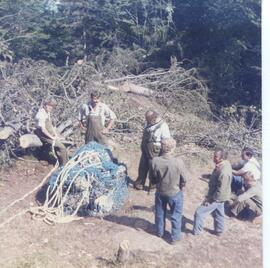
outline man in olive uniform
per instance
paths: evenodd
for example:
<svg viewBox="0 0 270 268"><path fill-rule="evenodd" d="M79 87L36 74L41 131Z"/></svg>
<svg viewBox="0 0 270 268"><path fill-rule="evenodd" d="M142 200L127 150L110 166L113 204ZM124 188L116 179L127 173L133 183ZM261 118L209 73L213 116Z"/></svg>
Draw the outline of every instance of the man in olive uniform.
<svg viewBox="0 0 270 268"><path fill-rule="evenodd" d="M107 134L112 127L116 118L115 113L105 104L100 101L100 92L96 91L92 91L90 95L90 100L87 104L83 104L79 112L79 120L81 128L86 131L85 136L85 144L91 141L95 141L104 145L108 145L107 137L103 134ZM105 128L105 123L106 119L110 120Z"/></svg>
<svg viewBox="0 0 270 268"><path fill-rule="evenodd" d="M230 200L231 191L232 169L230 162L227 160L227 153L221 148L215 149L213 160L215 164L215 168L212 173L209 182L209 188L208 193L201 205L195 212L194 218L193 235L199 235L203 231L203 227L204 221L207 216L211 214L214 219L214 230L216 235L221 235L224 231L224 218L225 220L224 205L225 201Z"/></svg>
<svg viewBox="0 0 270 268"><path fill-rule="evenodd" d="M68 160L67 151L65 145L60 141L60 137L57 133L52 123L51 116L51 112L54 106L55 106L55 102L53 99L49 99L44 101L43 105L39 110L35 117L36 124L36 128L35 133L41 140L42 142L54 145L54 149L58 159L59 163L60 166L65 165Z"/></svg>
<svg viewBox="0 0 270 268"><path fill-rule="evenodd" d="M159 156L161 152L161 141L164 139L170 138L170 133L169 128L166 122L160 117L158 113L152 110L148 110L145 115L146 124L143 133L142 141L141 146L141 156L139 164L138 173L138 177L134 184L134 188L141 191L144 187L149 169L149 166L153 157ZM149 187L151 186L151 182L149 182Z"/></svg>
<svg viewBox="0 0 270 268"><path fill-rule="evenodd" d="M236 196L233 198L233 202L231 206L231 211L233 215L237 217L245 210L249 212L252 219L255 220L255 218L262 215L262 188L261 181L256 179L252 173L251 172L247 172L243 174L244 186L244 191L240 194Z"/></svg>

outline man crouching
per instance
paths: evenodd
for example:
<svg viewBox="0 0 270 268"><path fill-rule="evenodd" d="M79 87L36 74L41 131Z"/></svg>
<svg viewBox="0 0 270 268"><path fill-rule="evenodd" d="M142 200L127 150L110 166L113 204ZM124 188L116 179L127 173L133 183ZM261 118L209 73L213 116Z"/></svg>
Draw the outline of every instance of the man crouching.
<svg viewBox="0 0 270 268"><path fill-rule="evenodd" d="M157 187L155 198L155 223L157 231L157 235L160 237L163 237L165 230L166 213L167 205L168 204L170 209L171 215L171 222L172 226L171 237L171 244L176 244L181 238L181 227L183 204L183 188L186 182L184 163L180 158L176 158L172 155L174 151L176 146L176 142L173 138L170 138L162 140L161 145L161 156L157 157L154 157L150 165L149 174L150 179L154 185L155 183Z"/></svg>

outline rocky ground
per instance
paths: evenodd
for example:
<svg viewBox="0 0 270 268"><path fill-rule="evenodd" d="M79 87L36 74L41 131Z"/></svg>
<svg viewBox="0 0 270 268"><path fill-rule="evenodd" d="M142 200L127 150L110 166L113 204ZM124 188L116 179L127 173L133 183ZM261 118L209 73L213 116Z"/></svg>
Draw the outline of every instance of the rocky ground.
<svg viewBox="0 0 270 268"><path fill-rule="evenodd" d="M153 211L154 197L154 191L149 194L145 191L137 191L131 188L129 190L129 197L124 207L118 212L103 218L86 218L71 223L51 226L41 221L31 219L30 214L25 214L16 218L11 222L0 229L0 267L68 267L183 267L216 267L251 268L262 267L262 225L226 217L226 232L221 238L212 234L213 224L211 217L207 220L204 234L195 237L191 234L194 212L204 196L207 186L207 182L201 179L202 175L210 173L213 167L211 158L208 163L203 164L195 163L188 163L192 168L185 192L182 242L173 246L168 243L168 239L162 239L154 236L154 215ZM0 174L0 211L6 206L32 189L40 182L53 166L47 164L43 162L18 161L12 169L3 170ZM140 153L137 147L123 148L116 151L118 158L127 164L129 175L133 181L136 178ZM36 203L36 198L34 194L16 205L6 213L0 215L0 223L19 212ZM130 251L129 261L125 264L120 264L115 261L119 245L123 240L128 240ZM170 223L167 219L167 231L170 231Z"/></svg>

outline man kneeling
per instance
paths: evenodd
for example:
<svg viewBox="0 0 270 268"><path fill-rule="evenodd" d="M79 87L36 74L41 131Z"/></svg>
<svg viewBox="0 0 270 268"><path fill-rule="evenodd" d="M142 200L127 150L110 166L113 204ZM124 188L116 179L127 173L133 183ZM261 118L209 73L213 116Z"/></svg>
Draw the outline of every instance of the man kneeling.
<svg viewBox="0 0 270 268"><path fill-rule="evenodd" d="M243 175L244 183L244 192L237 196L233 199L233 203L231 209L232 214L237 217L244 214L243 213L244 211L248 212L249 218L250 218L256 222L256 217L261 215L262 213L262 186L260 181L255 179L251 172L247 172Z"/></svg>
<svg viewBox="0 0 270 268"><path fill-rule="evenodd" d="M149 176L152 183L157 185L157 188L155 196L155 223L157 231L157 235L160 237L163 237L165 230L166 213L167 205L168 204L170 208L171 214L171 222L172 226L171 237L171 244L175 244L177 242L181 239L181 227L183 204L183 194L182 190L186 183L185 170L183 162L181 159L173 157L172 153L174 152L176 145L175 139L169 138L165 139L161 142L161 156L157 157L154 157L151 163L149 171Z"/></svg>

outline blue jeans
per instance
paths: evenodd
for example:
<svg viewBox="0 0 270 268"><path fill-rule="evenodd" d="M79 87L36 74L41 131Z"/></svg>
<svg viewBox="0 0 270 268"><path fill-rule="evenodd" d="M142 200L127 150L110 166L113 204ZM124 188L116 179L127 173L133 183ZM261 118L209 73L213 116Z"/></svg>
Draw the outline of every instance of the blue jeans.
<svg viewBox="0 0 270 268"><path fill-rule="evenodd" d="M241 176L237 176L233 175L232 178L231 186L231 190L233 193L237 193L240 189L241 190L244 185L244 182L242 177Z"/></svg>
<svg viewBox="0 0 270 268"><path fill-rule="evenodd" d="M162 196L158 193L156 193L155 198L155 223L157 231L157 235L161 237L164 235L165 230L165 226L166 214L167 205L168 203L170 209L171 215L171 227L172 225L171 237L172 241L175 241L180 240L181 236L182 210L183 212L183 192L181 191L174 196L170 197L164 196Z"/></svg>
<svg viewBox="0 0 270 268"><path fill-rule="evenodd" d="M211 213L214 219L214 228L215 232L220 233L224 232L224 202L214 202L206 206L203 205L199 207L196 211L194 216L194 220L193 233L196 235L200 234L203 230L203 226L205 218Z"/></svg>

